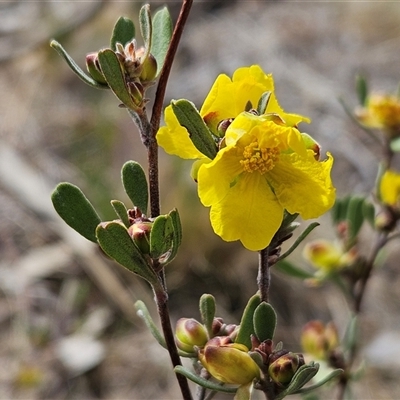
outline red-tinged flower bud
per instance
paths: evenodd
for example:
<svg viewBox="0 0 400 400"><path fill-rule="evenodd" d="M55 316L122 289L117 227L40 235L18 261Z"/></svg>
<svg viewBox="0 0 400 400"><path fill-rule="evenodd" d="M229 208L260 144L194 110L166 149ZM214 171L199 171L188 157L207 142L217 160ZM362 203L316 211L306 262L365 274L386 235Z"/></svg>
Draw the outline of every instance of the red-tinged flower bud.
<svg viewBox="0 0 400 400"><path fill-rule="evenodd" d="M216 337L207 342L203 349L199 351L198 356L201 363L213 377L225 383L241 385L247 384L260 376L260 371L258 366L249 354L246 346L236 343L229 343L229 337Z"/></svg>
<svg viewBox="0 0 400 400"><path fill-rule="evenodd" d="M219 123L217 126L217 133L218 137L223 138L228 128L233 121L233 118L228 118L230 119L225 119L219 122Z"/></svg>
<svg viewBox="0 0 400 400"><path fill-rule="evenodd" d="M150 234L152 227L152 222L139 221L135 223L128 228L128 232L139 249L143 254L149 254L150 250Z"/></svg>
<svg viewBox="0 0 400 400"><path fill-rule="evenodd" d="M157 62L155 58L152 54L149 54L146 59L145 59L141 65L141 73L139 77L140 81L144 84L149 83L155 80L157 72Z"/></svg>
<svg viewBox="0 0 400 400"><path fill-rule="evenodd" d="M98 58L98 54L96 53L91 53L86 56L86 66L89 73L93 79L97 82L101 84L107 84L107 82L104 77L99 64Z"/></svg>
<svg viewBox="0 0 400 400"><path fill-rule="evenodd" d="M194 352L194 346L203 347L207 343L208 339L207 330L201 323L196 320L192 318L182 318L177 321L176 327L175 336L176 343L179 349L188 352Z"/></svg>
<svg viewBox="0 0 400 400"><path fill-rule="evenodd" d="M301 133L302 138L304 143L305 144L307 149L309 149L313 150L314 154L314 158L318 161L320 158L320 154L321 148L317 141L308 134L306 133Z"/></svg>
<svg viewBox="0 0 400 400"><path fill-rule="evenodd" d="M314 320L307 323L303 328L301 339L301 344L304 352L309 354L316 359L328 359L331 352L335 350L338 346L339 342L337 329L332 322L329 323L325 326L320 320Z"/></svg>
<svg viewBox="0 0 400 400"><path fill-rule="evenodd" d="M274 382L281 386L286 386L292 379L297 370L300 366L304 364L304 360L302 354L296 354L291 352L287 352L287 353L281 356L271 363L268 370L269 375Z"/></svg>

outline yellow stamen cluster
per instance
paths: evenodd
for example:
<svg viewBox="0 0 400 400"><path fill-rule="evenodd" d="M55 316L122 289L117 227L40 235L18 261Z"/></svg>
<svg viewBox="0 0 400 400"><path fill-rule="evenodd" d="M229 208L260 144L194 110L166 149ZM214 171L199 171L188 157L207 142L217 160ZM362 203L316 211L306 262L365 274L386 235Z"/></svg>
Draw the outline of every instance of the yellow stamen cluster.
<svg viewBox="0 0 400 400"><path fill-rule="evenodd" d="M243 170L247 172L251 172L258 171L261 175L273 169L276 163L279 159L280 150L276 147L270 148L260 148L257 139L244 148L243 155L243 159L239 161L243 167Z"/></svg>

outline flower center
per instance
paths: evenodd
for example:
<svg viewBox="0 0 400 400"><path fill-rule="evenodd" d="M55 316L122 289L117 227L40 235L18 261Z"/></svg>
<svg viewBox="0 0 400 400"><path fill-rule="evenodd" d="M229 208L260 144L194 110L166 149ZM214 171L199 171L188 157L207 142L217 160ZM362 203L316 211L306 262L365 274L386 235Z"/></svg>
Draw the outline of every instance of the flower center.
<svg viewBox="0 0 400 400"><path fill-rule="evenodd" d="M257 139L244 148L243 155L243 159L239 161L243 167L243 170L247 172L251 172L258 171L261 175L273 169L276 163L279 159L280 150L276 147L270 148L260 148Z"/></svg>

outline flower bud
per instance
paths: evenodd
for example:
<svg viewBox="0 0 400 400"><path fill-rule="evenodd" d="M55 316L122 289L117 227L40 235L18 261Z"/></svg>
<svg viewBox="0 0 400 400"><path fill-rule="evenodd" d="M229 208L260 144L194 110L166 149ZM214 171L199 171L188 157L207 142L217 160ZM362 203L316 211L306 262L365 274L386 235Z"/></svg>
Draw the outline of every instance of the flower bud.
<svg viewBox="0 0 400 400"><path fill-rule="evenodd" d="M218 137L223 138L228 128L233 121L233 118L228 118L230 119L225 119L219 122L219 123L217 126L217 133Z"/></svg>
<svg viewBox="0 0 400 400"><path fill-rule="evenodd" d="M87 55L86 56L86 66L89 73L93 79L97 82L101 84L107 84L107 82L104 77L99 64L98 57L97 53L91 53Z"/></svg>
<svg viewBox="0 0 400 400"><path fill-rule="evenodd" d="M357 255L355 251L344 252L338 243L331 242L324 240L316 240L306 244L303 251L303 256L315 266L316 268L328 273L339 270L355 261Z"/></svg>
<svg viewBox="0 0 400 400"><path fill-rule="evenodd" d="M314 320L309 322L303 327L303 331L301 337L301 344L304 352L309 354L315 358L321 360L328 359L330 354L338 347L339 342L337 330L332 321L325 326L320 320Z"/></svg>
<svg viewBox="0 0 400 400"><path fill-rule="evenodd" d="M139 249L143 254L150 254L150 234L152 227L152 222L140 221L136 222L128 228L128 232Z"/></svg>
<svg viewBox="0 0 400 400"><path fill-rule="evenodd" d="M139 77L140 80L143 84L151 82L156 78L157 70L157 62L154 56L150 53L144 61L142 62L141 67L141 73Z"/></svg>
<svg viewBox="0 0 400 400"><path fill-rule="evenodd" d="M196 320L192 318L182 318L177 321L176 327L175 338L178 348L184 351L189 352L194 352L194 346L202 347L207 343L208 337L206 328L202 324Z"/></svg>
<svg viewBox="0 0 400 400"><path fill-rule="evenodd" d="M304 364L304 360L302 355L290 352L285 353L287 354L282 355L271 363L268 369L268 372L271 379L279 385L284 386L288 384L292 379L297 370L300 366Z"/></svg>
<svg viewBox="0 0 400 400"><path fill-rule="evenodd" d="M249 354L246 346L238 343L230 343L229 337L216 337L207 342L203 350L200 350L198 356L201 363L213 377L225 383L241 385L249 383L254 379L260 377L260 371L258 366Z"/></svg>
<svg viewBox="0 0 400 400"><path fill-rule="evenodd" d="M313 150L314 154L314 158L318 161L320 158L320 152L321 148L317 141L308 134L306 133L301 133L301 136L305 145L306 145L306 148L309 149Z"/></svg>

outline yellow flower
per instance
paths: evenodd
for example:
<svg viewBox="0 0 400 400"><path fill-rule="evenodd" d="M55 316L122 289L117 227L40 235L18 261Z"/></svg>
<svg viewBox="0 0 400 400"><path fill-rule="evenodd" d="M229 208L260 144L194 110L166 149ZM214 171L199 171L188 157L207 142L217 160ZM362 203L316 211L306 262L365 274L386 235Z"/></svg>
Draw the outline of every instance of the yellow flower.
<svg viewBox="0 0 400 400"><path fill-rule="evenodd" d="M303 121L309 123L309 118L294 114L288 114L283 111L277 101L274 92L274 86L272 74L265 74L257 64L252 66L240 68L235 71L232 79L224 74L219 75L206 98L202 107L200 110L200 114L211 131L217 136L217 127L220 122L227 119L234 118L242 112L246 110L249 104L256 109L260 97L266 92L272 92L265 112L279 115L287 125L294 126ZM206 157L193 145L190 139L188 131L180 125L172 109L172 105L165 108L164 118L166 125L160 128L157 134L157 139L158 143L167 153L178 156L185 159L197 159Z"/></svg>
<svg viewBox="0 0 400 400"><path fill-rule="evenodd" d="M261 250L267 246L281 225L285 208L291 214L298 213L305 219L316 218L332 207L335 199L335 190L329 177L333 159L328 153L328 160L321 162L316 160L314 152L307 148L300 133L296 128L275 123L268 115L258 116L245 112L235 118L226 133L226 147L220 150L213 161L200 167L198 174L198 192L203 205L211 207L210 217L214 231L226 241L240 240L248 250Z"/></svg>
<svg viewBox="0 0 400 400"><path fill-rule="evenodd" d="M383 175L380 181L380 197L383 203L391 206L398 207L400 206L400 174L397 173L391 170L387 170Z"/></svg>
<svg viewBox="0 0 400 400"><path fill-rule="evenodd" d="M377 93L373 93L368 97L366 107L356 110L356 115L362 124L368 127L382 129L389 133L390 136L397 136L400 132L400 99L396 96Z"/></svg>

